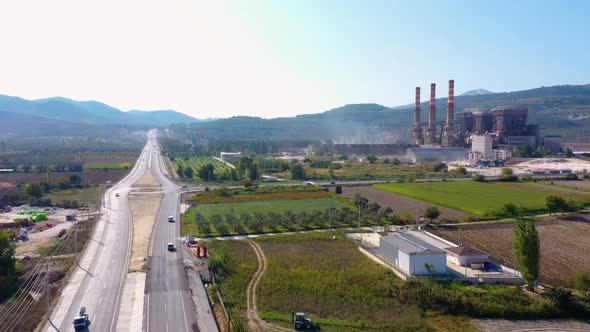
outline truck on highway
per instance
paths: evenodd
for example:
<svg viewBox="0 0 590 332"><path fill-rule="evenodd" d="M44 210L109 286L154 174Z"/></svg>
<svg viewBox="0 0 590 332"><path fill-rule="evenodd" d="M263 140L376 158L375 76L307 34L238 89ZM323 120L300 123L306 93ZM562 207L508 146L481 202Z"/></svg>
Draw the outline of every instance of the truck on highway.
<svg viewBox="0 0 590 332"><path fill-rule="evenodd" d="M90 325L90 321L88 319L88 315L86 312L86 308L82 307L80 310L78 317L76 317L73 321L73 325L75 330L81 330L85 329Z"/></svg>

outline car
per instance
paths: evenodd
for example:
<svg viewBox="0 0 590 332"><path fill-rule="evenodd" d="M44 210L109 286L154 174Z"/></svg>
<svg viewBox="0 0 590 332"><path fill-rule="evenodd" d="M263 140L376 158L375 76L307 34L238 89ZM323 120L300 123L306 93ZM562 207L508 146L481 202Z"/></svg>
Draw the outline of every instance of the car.
<svg viewBox="0 0 590 332"><path fill-rule="evenodd" d="M335 181L331 181L330 183L331 185L335 185L336 184Z"/></svg>
<svg viewBox="0 0 590 332"><path fill-rule="evenodd" d="M168 251L174 251L176 250L173 242L168 242L167 247Z"/></svg>
<svg viewBox="0 0 590 332"><path fill-rule="evenodd" d="M172 216L168 216L168 222L175 222L174 217Z"/></svg>
<svg viewBox="0 0 590 332"><path fill-rule="evenodd" d="M117 194L116 192L115 197L120 197L118 192Z"/></svg>

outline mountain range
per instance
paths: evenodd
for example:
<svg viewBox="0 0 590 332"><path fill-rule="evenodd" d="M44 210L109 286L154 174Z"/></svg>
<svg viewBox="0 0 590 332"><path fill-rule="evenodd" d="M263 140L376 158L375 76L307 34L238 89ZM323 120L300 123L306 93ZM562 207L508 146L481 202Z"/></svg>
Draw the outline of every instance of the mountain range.
<svg viewBox="0 0 590 332"><path fill-rule="evenodd" d="M125 112L96 101L76 101L60 97L32 100L0 95L0 136L6 134L36 136L104 136L112 135L114 127L132 130L167 126L181 136L190 136L197 132L213 139L249 139L272 140L297 139L328 140L343 143L383 143L402 142L408 139L413 119L413 104L391 107L371 103L346 105L322 113L270 119L245 116L239 116L223 119L199 120L175 111L133 111ZM586 136L585 128L590 127L590 84L584 85L562 85L511 92L493 93L483 89L476 89L455 97L456 114L468 110L483 110L498 107L527 107L529 111L529 123L539 124L543 129L543 134L562 134L574 141ZM447 98L440 98L436 100L438 121L445 120ZM421 120L427 120L428 100L421 104L422 109ZM408 94L413 97L413 90Z"/></svg>
<svg viewBox="0 0 590 332"><path fill-rule="evenodd" d="M44 136L77 136L76 132L84 136L103 136L106 129L114 127L137 128L160 127L179 122L195 122L199 120L185 114L170 110L146 111L134 110L126 112L97 101L76 101L71 99L60 97L33 100L29 100L12 96L0 95L0 128L6 134L16 130L21 135L29 133ZM16 128L30 129L24 132Z"/></svg>

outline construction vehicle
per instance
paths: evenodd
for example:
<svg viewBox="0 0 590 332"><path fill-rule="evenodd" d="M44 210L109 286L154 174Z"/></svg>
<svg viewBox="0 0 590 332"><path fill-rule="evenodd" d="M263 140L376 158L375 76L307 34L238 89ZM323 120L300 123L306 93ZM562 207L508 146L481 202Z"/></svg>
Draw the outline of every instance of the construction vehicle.
<svg viewBox="0 0 590 332"><path fill-rule="evenodd" d="M82 307L80 310L78 317L76 317L73 321L74 329L77 330L87 329L90 324L90 322L88 319L88 315L86 312L86 308Z"/></svg>
<svg viewBox="0 0 590 332"><path fill-rule="evenodd" d="M292 311L292 319L294 326L295 330L299 331L303 330L310 331L319 331L320 327L319 323L315 323L310 319L305 317L305 314L301 312L293 313Z"/></svg>

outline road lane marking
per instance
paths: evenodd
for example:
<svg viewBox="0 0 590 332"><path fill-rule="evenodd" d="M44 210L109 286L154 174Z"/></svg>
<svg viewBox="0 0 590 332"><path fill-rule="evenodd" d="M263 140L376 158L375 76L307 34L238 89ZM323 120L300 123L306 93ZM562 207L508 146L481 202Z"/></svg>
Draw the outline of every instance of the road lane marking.
<svg viewBox="0 0 590 332"><path fill-rule="evenodd" d="M167 305L168 304L164 303L164 309L166 313L167 311Z"/></svg>
<svg viewBox="0 0 590 332"><path fill-rule="evenodd" d="M99 300L98 304L100 305L102 301L102 297L100 297Z"/></svg>

